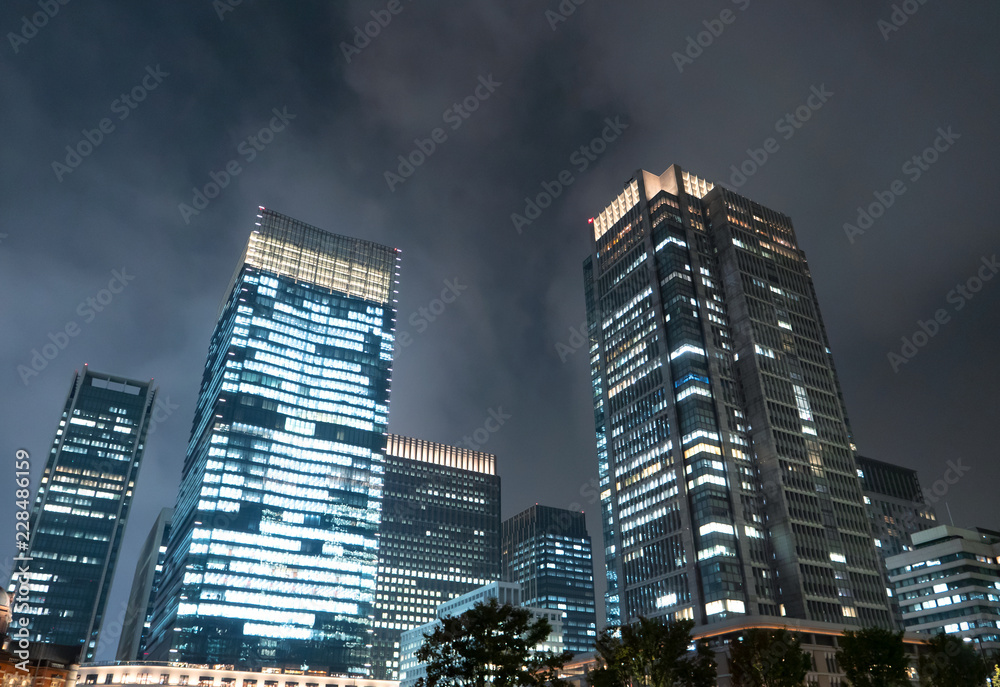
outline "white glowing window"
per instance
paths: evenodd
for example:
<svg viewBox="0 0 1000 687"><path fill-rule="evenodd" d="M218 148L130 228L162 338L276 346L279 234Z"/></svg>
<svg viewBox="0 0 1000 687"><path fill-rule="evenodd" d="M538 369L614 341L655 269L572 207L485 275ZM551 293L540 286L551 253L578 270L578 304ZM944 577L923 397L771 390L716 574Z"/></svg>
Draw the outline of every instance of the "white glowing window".
<svg viewBox="0 0 1000 687"><path fill-rule="evenodd" d="M697 557L699 561L701 561L722 555L727 556L735 556L735 552L723 545L717 545L706 549L698 550Z"/></svg>
<svg viewBox="0 0 1000 687"><path fill-rule="evenodd" d="M670 353L670 359L673 360L687 353L694 353L702 356L706 356L704 349L690 344L685 344Z"/></svg>
<svg viewBox="0 0 1000 687"><path fill-rule="evenodd" d="M718 533L734 535L735 533L733 526L723 523L711 522L699 527L699 535L702 536L713 533Z"/></svg>
<svg viewBox="0 0 1000 687"><path fill-rule="evenodd" d="M687 248L687 243L680 239L672 236L668 236L656 246L655 251L661 250L665 245L669 243L673 243L677 245L682 247Z"/></svg>
<svg viewBox="0 0 1000 687"><path fill-rule="evenodd" d="M762 347L756 344L755 345L755 351L758 355L762 355L769 358L776 358L775 352L771 348Z"/></svg>
<svg viewBox="0 0 1000 687"><path fill-rule="evenodd" d="M677 601L677 597L676 593L669 593L661 596L656 599L656 608L663 608L671 606L676 605Z"/></svg>
<svg viewBox="0 0 1000 687"><path fill-rule="evenodd" d="M727 611L737 613L745 613L745 603L741 600L725 599L727 600L719 600L711 602L705 605L705 609L706 615L715 615Z"/></svg>
<svg viewBox="0 0 1000 687"><path fill-rule="evenodd" d="M813 417L806 390L804 387L797 385L793 385L793 389L799 414L801 420L806 421L812 421Z"/></svg>
<svg viewBox="0 0 1000 687"><path fill-rule="evenodd" d="M692 395L701 395L709 398L713 398L710 390L695 386L691 386L678 393L675 399L679 402Z"/></svg>
<svg viewBox="0 0 1000 687"><path fill-rule="evenodd" d="M696 440L702 438L710 439L716 441L720 441L718 433L701 430L697 430L697 431L683 436L682 441L682 445L687 445Z"/></svg>
<svg viewBox="0 0 1000 687"><path fill-rule="evenodd" d="M709 603L705 605L705 611L707 615L712 615L716 614L721 613L725 610L723 600L718 600Z"/></svg>
<svg viewBox="0 0 1000 687"><path fill-rule="evenodd" d="M829 556L832 561L841 563L846 564L846 558L843 554L835 553L830 552Z"/></svg>

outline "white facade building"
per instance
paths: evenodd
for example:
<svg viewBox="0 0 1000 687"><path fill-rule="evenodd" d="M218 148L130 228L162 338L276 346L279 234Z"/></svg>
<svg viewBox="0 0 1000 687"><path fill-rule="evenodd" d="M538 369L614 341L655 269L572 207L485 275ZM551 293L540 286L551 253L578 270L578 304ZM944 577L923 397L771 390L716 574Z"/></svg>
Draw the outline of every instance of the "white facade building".
<svg viewBox="0 0 1000 687"><path fill-rule="evenodd" d="M506 582L493 582L440 605L437 610L438 620L407 631L402 634L400 645L400 687L413 687L419 678L426 677L426 665L417 660L416 653L423 644L425 636L431 634L439 626L441 618L459 615L471 609L478 603L484 603L493 598L497 599L501 605L521 606L521 589L519 584ZM530 607L526 607L536 618L542 617L548 620L552 628L549 638L537 647L538 651L562 652L564 648L563 642L562 611Z"/></svg>

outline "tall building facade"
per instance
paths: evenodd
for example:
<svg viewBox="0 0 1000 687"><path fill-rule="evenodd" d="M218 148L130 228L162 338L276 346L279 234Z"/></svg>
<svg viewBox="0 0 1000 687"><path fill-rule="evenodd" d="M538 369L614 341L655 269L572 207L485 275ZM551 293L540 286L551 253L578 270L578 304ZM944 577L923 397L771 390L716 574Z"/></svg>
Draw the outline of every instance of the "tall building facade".
<svg viewBox="0 0 1000 687"><path fill-rule="evenodd" d="M1000 650L1000 533L983 529L972 531L950 526L939 526L912 534L913 549L888 558L889 577L902 612L903 623L907 631L929 634L956 634L975 643L978 650L988 655Z"/></svg>
<svg viewBox="0 0 1000 687"><path fill-rule="evenodd" d="M148 640L155 596L162 583L163 568L173 512L172 508L163 508L155 521L140 552L125 615L116 656L118 661L140 661L145 659L145 652Z"/></svg>
<svg viewBox="0 0 1000 687"><path fill-rule="evenodd" d="M220 311L206 362L167 550L163 588L155 605L149 659L246 667L308 665L314 670L365 676L371 638L392 356L399 255L397 249L329 233L262 207Z"/></svg>
<svg viewBox="0 0 1000 687"><path fill-rule="evenodd" d="M858 474L861 481L863 496L871 524L875 543L883 559L912 549L911 537L914 533L938 526L936 514L925 500L916 471L859 455L857 459Z"/></svg>
<svg viewBox="0 0 1000 687"><path fill-rule="evenodd" d="M500 485L495 455L398 435L389 435L387 440L376 596L375 630L372 651L372 676L377 679L397 680L400 662L400 637L403 632L433 621L438 605L499 579Z"/></svg>
<svg viewBox="0 0 1000 687"><path fill-rule="evenodd" d="M30 519L30 541L28 546L30 590L28 613L17 615L29 618L32 642L80 647L80 661L91 661L102 638L101 629L123 537L131 507L135 484L142 460L155 394L151 381L139 381L95 372L86 367L75 374L39 486Z"/></svg>
<svg viewBox="0 0 1000 687"><path fill-rule="evenodd" d="M522 605L560 611L562 615L563 641L565 649L576 654L591 654L595 652L596 621L591 540L583 513L536 504L502 523L501 534L501 558L504 580L522 585Z"/></svg>
<svg viewBox="0 0 1000 687"><path fill-rule="evenodd" d="M583 263L608 585L606 604L609 623L628 622L640 615L693 618L698 626L744 615L781 616L865 626L891 626L890 613L859 484L848 421L809 270L789 217L673 166L659 176L640 170L592 222L592 255Z"/></svg>
<svg viewBox="0 0 1000 687"><path fill-rule="evenodd" d="M917 532L937 526L936 515L932 508L926 504L916 471L892 464L857 455L857 473L861 481L865 506L871 525L873 541L883 561L883 573L887 575L886 559L912 549L911 536ZM904 625L899 604L886 578L886 585L890 598L890 604L897 629L902 629Z"/></svg>

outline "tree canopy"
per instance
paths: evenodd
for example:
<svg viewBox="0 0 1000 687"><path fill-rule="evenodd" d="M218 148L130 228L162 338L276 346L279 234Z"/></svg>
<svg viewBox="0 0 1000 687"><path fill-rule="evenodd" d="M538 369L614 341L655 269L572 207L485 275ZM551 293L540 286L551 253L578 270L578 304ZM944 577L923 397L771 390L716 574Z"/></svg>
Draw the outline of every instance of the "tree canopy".
<svg viewBox="0 0 1000 687"><path fill-rule="evenodd" d="M963 642L960 637L941 633L929 638L928 645L922 648L918 660L918 668L921 684L927 687L982 687L989 673L987 663L970 643Z"/></svg>
<svg viewBox="0 0 1000 687"><path fill-rule="evenodd" d="M540 687L547 684L557 687L565 687L566 683L558 678L558 671L573 657L571 652L535 651L537 646L547 640L552 630L551 624L544 618L533 619L530 610L500 604L495 598L459 615L442 618L439 626L426 639L416 655L418 660L427 664L426 677L418 683L420 687L511 687L523 685Z"/></svg>
<svg viewBox="0 0 1000 687"><path fill-rule="evenodd" d="M691 633L694 623L689 620L669 622L640 618L636 624L606 628L597 639L596 646L599 667L591 673L590 680L594 687L713 687L716 683L716 666L712 650L703 642L696 642L693 652Z"/></svg>
<svg viewBox="0 0 1000 687"><path fill-rule="evenodd" d="M806 675L811 667L811 655L801 648L798 639L785 629L771 630L754 628L745 631L741 637L730 644L730 664L731 680L734 687L798 687L804 684Z"/></svg>
<svg viewBox="0 0 1000 687"><path fill-rule="evenodd" d="M875 627L853 631L845 631L840 640L840 649L837 653L837 659L852 687L908 687L910 681L907 671L910 662L903 643L903 631L897 632Z"/></svg>

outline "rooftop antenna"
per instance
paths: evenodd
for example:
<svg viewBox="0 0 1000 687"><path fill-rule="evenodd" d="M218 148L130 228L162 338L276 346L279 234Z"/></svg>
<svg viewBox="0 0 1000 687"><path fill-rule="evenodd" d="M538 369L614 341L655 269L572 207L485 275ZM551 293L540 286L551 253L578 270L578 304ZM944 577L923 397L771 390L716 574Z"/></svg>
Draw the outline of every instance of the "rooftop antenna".
<svg viewBox="0 0 1000 687"><path fill-rule="evenodd" d="M951 524L954 528L955 525L949 505L946 501L945 505L948 512L949 518L951 520Z"/></svg>

